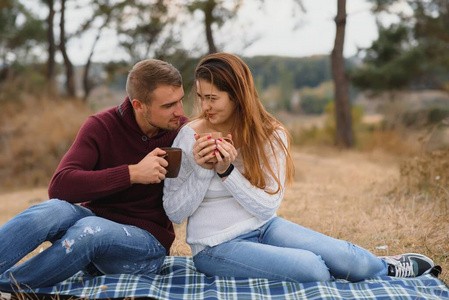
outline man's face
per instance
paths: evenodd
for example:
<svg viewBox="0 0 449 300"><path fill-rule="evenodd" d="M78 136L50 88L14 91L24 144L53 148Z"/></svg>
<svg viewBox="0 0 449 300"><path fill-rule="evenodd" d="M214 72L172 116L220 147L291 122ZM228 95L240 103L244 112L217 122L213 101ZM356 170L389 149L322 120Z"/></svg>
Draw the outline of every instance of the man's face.
<svg viewBox="0 0 449 300"><path fill-rule="evenodd" d="M165 85L157 88L153 91L151 101L150 99L150 104L145 104L138 100L133 100L141 103L133 104L133 106L136 111L136 119L143 132L149 136L157 134L160 129L165 130L175 130L179 128L180 124L180 117L184 115L182 99L184 98L184 92L182 86L178 87Z"/></svg>

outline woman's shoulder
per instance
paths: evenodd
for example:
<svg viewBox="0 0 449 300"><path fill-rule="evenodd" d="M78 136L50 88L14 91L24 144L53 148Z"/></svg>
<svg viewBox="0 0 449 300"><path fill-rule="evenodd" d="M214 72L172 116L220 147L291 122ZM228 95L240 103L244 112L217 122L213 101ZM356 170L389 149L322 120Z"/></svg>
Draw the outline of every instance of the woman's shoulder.
<svg viewBox="0 0 449 300"><path fill-rule="evenodd" d="M282 126L277 126L279 127L275 128L272 134L274 135L272 136L276 136L282 139L282 140L286 140L288 135L288 131Z"/></svg>
<svg viewBox="0 0 449 300"><path fill-rule="evenodd" d="M191 121L187 124L193 131L195 131L197 133L201 133L204 126L204 120L202 119L196 119Z"/></svg>
<svg viewBox="0 0 449 300"><path fill-rule="evenodd" d="M187 123L185 123L180 129L178 133L178 137L183 136L194 134L195 132L190 125L191 122Z"/></svg>

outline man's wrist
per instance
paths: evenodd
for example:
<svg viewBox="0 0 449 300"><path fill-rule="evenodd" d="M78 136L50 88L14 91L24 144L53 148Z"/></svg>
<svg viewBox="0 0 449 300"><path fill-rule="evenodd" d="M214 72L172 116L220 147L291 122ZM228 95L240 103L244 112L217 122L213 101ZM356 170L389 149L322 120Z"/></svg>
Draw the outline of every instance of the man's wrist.
<svg viewBox="0 0 449 300"><path fill-rule="evenodd" d="M132 184L137 183L137 181L134 174L135 174L135 165L128 165L129 174L130 178L130 183Z"/></svg>

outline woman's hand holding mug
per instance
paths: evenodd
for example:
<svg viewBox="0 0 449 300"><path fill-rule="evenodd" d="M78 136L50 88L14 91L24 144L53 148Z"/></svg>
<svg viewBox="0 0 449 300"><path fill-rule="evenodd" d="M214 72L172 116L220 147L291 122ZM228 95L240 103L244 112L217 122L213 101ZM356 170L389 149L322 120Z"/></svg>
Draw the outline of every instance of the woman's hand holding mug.
<svg viewBox="0 0 449 300"><path fill-rule="evenodd" d="M193 153L196 163L204 168L209 169L215 168L218 173L224 168L224 172L235 159L237 155L237 151L234 147L231 134L229 134L224 138L221 132L212 132L208 133L195 134L196 143L194 144Z"/></svg>
<svg viewBox="0 0 449 300"><path fill-rule="evenodd" d="M229 168L230 164L234 162L237 156L237 151L234 146L231 134L228 134L225 138L217 140L217 148L215 158L216 156L217 162L215 165L215 169L217 173L223 173Z"/></svg>

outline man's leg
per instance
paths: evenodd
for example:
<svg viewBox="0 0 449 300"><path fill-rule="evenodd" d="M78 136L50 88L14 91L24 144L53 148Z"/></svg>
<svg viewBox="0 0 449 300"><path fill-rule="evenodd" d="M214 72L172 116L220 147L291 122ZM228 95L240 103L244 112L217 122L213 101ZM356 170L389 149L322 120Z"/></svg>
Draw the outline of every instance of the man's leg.
<svg viewBox="0 0 449 300"><path fill-rule="evenodd" d="M12 268L0 276L0 289L11 290L10 284L16 282L21 286L27 286L33 288L49 286L53 285L68 278L92 263L99 270L103 273L118 273L141 274L155 273L161 266L165 257L165 248L150 234L146 231L133 226L119 224L106 219L94 216L81 219L66 231L64 235L43 252L22 264Z"/></svg>
<svg viewBox="0 0 449 300"><path fill-rule="evenodd" d="M61 200L53 199L30 207L0 227L0 275L45 241L52 241L58 238L71 226L80 219L85 217L94 215L90 210Z"/></svg>

